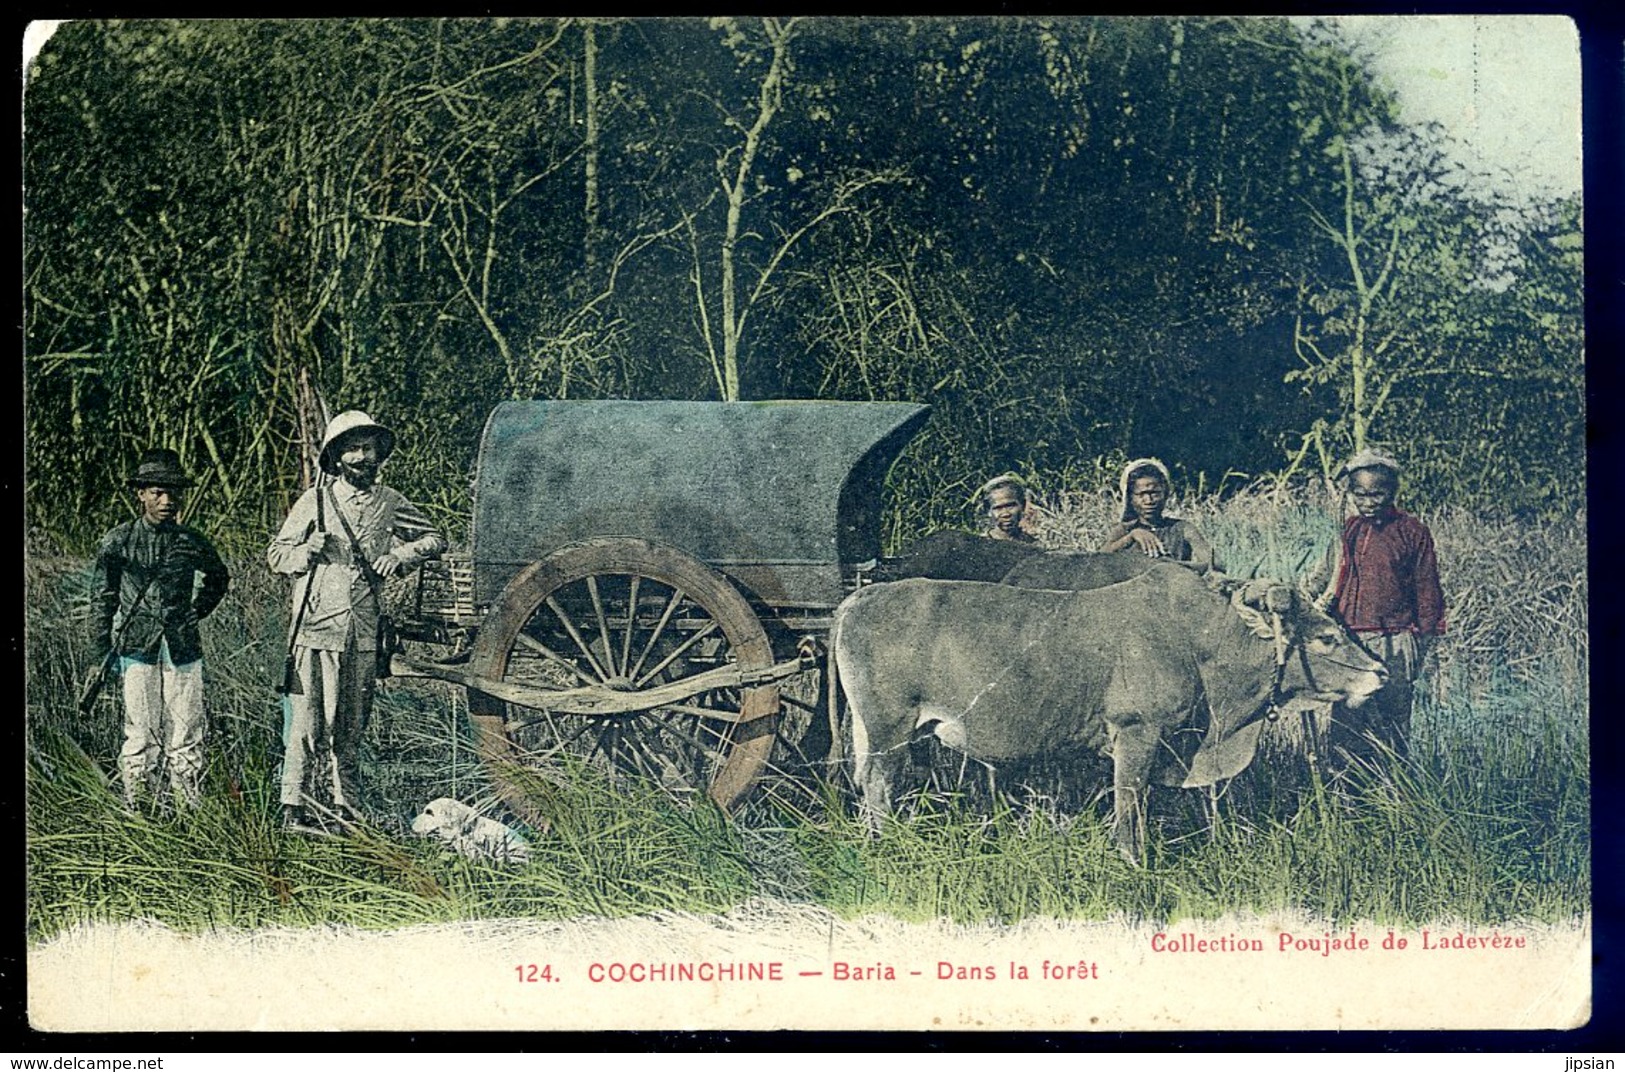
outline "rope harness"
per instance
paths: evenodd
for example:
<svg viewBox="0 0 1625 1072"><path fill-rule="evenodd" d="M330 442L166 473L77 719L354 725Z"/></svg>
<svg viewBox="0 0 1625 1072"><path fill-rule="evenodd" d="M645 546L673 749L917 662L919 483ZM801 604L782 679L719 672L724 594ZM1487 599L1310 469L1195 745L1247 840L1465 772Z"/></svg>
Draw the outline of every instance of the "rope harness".
<svg viewBox="0 0 1625 1072"><path fill-rule="evenodd" d="M1275 667L1265 719L1274 722L1280 717L1282 693L1287 662L1291 651L1295 646L1302 657L1306 674L1308 673L1307 653L1301 644L1296 644L1288 640L1280 612L1271 611L1271 623L1275 652Z"/></svg>
<svg viewBox="0 0 1625 1072"><path fill-rule="evenodd" d="M1265 614L1247 603L1244 598L1245 588L1238 588L1229 596L1232 607L1254 636L1272 641L1274 649L1274 668L1265 717L1272 722L1279 718L1282 704L1284 679L1288 662L1294 649L1300 654L1306 674L1312 682L1306 650L1301 643L1289 637L1281 613L1272 609L1266 619Z"/></svg>

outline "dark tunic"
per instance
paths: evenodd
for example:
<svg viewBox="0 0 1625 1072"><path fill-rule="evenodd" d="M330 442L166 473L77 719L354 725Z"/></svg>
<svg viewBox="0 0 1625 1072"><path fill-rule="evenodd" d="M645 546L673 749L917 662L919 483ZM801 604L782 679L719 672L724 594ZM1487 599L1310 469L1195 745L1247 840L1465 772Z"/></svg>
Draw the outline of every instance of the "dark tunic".
<svg viewBox="0 0 1625 1072"><path fill-rule="evenodd" d="M1357 515L1347 520L1342 538L1341 568L1337 580L1334 610L1341 621L1354 632L1379 633L1412 633L1424 636L1441 635L1445 630L1445 612L1433 540L1425 524L1405 512L1393 508L1382 516L1370 519Z"/></svg>
<svg viewBox="0 0 1625 1072"><path fill-rule="evenodd" d="M214 610L229 588L229 572L209 540L194 529L171 522L154 526L141 517L109 532L99 544L94 570L92 639L98 659L112 648L116 620L128 620L119 639L117 656L152 662L159 658L161 645L167 641L171 661L182 666L202 658L198 622Z"/></svg>
<svg viewBox="0 0 1625 1072"><path fill-rule="evenodd" d="M1171 561L1191 563L1201 573L1219 568L1212 548L1191 522L1176 518L1164 517L1160 526L1143 525L1137 522L1120 522L1110 529L1102 543L1103 547L1121 538L1137 527L1145 527L1159 538ZM1118 552L1140 552L1132 543Z"/></svg>

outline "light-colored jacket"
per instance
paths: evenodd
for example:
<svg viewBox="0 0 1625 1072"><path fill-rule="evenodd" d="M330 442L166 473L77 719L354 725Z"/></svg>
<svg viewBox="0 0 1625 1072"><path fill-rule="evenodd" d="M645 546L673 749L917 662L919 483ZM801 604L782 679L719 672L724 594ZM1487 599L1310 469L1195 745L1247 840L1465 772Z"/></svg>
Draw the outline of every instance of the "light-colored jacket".
<svg viewBox="0 0 1625 1072"><path fill-rule="evenodd" d="M311 542L318 525L317 488L308 489L296 503L268 549L267 558L271 571L297 577L293 590L290 644L333 651L377 649L379 607L368 579L356 562L357 552L345 534L346 523L359 545L359 556L370 564L391 552L405 571L441 554L448 545L420 509L394 489L378 484L364 491L339 478L323 488L326 497L323 526L328 538L320 554L313 553Z"/></svg>

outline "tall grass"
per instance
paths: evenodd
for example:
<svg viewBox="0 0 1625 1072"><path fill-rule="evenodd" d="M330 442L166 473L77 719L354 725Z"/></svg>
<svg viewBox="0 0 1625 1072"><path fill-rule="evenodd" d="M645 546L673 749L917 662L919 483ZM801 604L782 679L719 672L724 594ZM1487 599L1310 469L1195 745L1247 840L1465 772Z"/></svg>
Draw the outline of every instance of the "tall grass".
<svg viewBox="0 0 1625 1072"><path fill-rule="evenodd" d="M1131 869L1113 851L1101 765L1084 764L1065 790L1049 774L1002 779L998 793L948 780L921 794L873 840L858 825L843 787L777 774L735 818L649 790L607 785L590 769L554 769L531 780L553 825L532 832L534 859L521 869L475 863L409 833L410 818L429 800L446 794L504 814L489 770L478 763L460 695L437 684L395 682L384 687L363 747L371 832L340 840L286 835L276 824L282 707L273 687L283 659L286 591L255 562L239 564L230 596L205 626L211 731L205 802L193 812L128 815L109 781L120 739L114 701L83 718L72 707L86 664L87 564L36 551L27 558L28 924L36 940L82 920L155 919L179 928L336 923L375 928L457 919L724 910L759 895L813 901L848 915L876 911L912 918L1013 921L1036 915L1093 918L1117 914L1156 920L1297 909L1334 921L1414 922L1447 916L1484 923L1570 917L1590 906L1584 520L1533 531L1452 511L1433 518L1451 621L1420 684L1410 757L1328 783L1300 757L1277 752L1256 763L1220 797L1216 823L1199 792L1162 791L1153 797L1148 867ZM1336 529L1331 511L1305 497L1258 489L1177 506L1206 533L1232 571L1297 577ZM1048 504L1042 537L1051 547L1091 547L1113 514L1113 495L1073 493Z"/></svg>
<svg viewBox="0 0 1625 1072"><path fill-rule="evenodd" d="M403 831L369 830L340 839L291 835L280 829L271 771L261 765L243 772L239 790L212 776L206 801L195 810L155 817L123 813L114 795L61 738L47 733L40 749L49 774L36 762L30 769L29 927L39 937L81 920L153 919L183 929L220 925L337 924L384 928L424 922L518 916L622 915L653 910L722 911L749 893L749 876L736 834L721 814L701 808L682 811L654 792L630 795L584 781L571 796L574 823L539 841L531 864L520 871L486 865L443 851L439 843L403 836Z"/></svg>
<svg viewBox="0 0 1625 1072"><path fill-rule="evenodd" d="M1231 800L1220 799L1218 824L1210 826L1198 792L1155 795L1149 867L1129 868L1113 850L1104 805L1063 815L1045 794L1014 792L1018 805L969 806L962 796L930 796L870 841L845 809L833 806L814 821L802 815L785 824L801 847L819 901L842 912L884 911L913 918L1014 921L1034 914L1100 918L1115 911L1146 919L1217 916L1233 910L1303 910L1336 922L1366 920L1395 924L1451 916L1479 922L1566 918L1589 907L1589 757L1581 722L1564 713L1525 722L1539 737L1503 733L1483 720L1516 712L1560 712L1569 698L1551 689L1508 685L1488 707L1421 697L1410 759L1352 772L1334 785L1259 763L1237 780ZM1287 800L1285 809L1243 807L1269 791Z"/></svg>

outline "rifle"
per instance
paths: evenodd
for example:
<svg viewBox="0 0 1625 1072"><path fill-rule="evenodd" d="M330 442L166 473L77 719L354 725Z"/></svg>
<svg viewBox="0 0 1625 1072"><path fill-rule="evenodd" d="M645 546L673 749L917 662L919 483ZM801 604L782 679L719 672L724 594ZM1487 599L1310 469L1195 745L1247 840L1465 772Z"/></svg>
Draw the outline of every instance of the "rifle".
<svg viewBox="0 0 1625 1072"><path fill-rule="evenodd" d="M118 660L122 641L135 613L157 576L158 571L156 563L153 571L142 585L131 605L129 611L124 614L116 634L112 637L107 654L82 686L77 703L80 714L88 714L92 711ZM129 550L134 531L133 524L126 537L124 549L125 567L129 565Z"/></svg>
<svg viewBox="0 0 1625 1072"><path fill-rule="evenodd" d="M284 666L284 671L279 691L283 695L299 694L300 689L297 674L295 651L297 640L310 600L311 589L314 585L316 564L311 562L301 601L290 631ZM316 501L317 517L315 531L325 534L325 513L324 474L318 469L316 485Z"/></svg>
<svg viewBox="0 0 1625 1072"><path fill-rule="evenodd" d="M375 646L376 664L375 676L381 680L392 676L391 662L392 656L398 646L398 637L385 611L383 596L385 580L373 567L367 559L341 510L336 509L336 514L344 534L351 547L353 565L366 580L374 599L377 612L377 629Z"/></svg>
<svg viewBox="0 0 1625 1072"><path fill-rule="evenodd" d="M88 714L93 710L98 699L107 682L118 659L116 644L109 651L97 668L91 673L82 687L77 702L80 714Z"/></svg>

